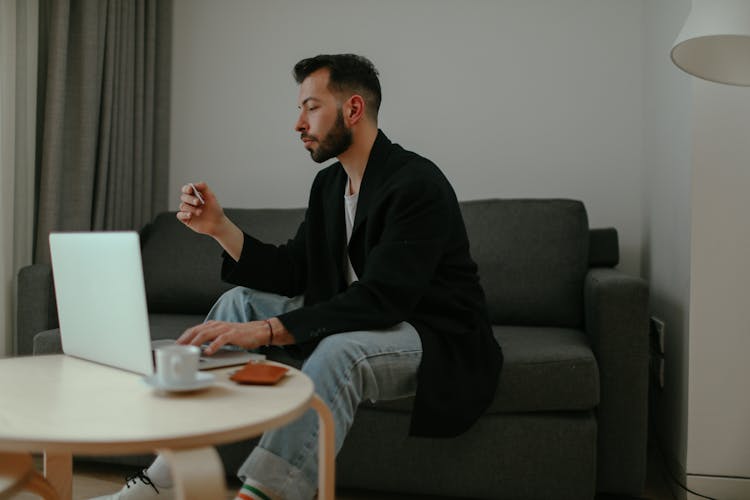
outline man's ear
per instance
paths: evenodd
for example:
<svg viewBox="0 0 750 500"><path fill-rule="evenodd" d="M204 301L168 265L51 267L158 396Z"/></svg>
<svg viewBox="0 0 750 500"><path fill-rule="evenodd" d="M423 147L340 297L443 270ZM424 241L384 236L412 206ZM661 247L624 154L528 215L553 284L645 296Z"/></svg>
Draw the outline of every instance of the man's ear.
<svg viewBox="0 0 750 500"><path fill-rule="evenodd" d="M365 117L365 113L366 105L363 97L357 94L354 94L349 98L344 107L344 118L347 124L350 126L357 124Z"/></svg>

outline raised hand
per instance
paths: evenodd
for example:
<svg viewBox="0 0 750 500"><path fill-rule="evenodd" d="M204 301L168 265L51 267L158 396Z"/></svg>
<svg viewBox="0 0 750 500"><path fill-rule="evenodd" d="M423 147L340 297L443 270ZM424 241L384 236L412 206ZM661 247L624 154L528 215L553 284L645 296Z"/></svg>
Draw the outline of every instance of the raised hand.
<svg viewBox="0 0 750 500"><path fill-rule="evenodd" d="M182 186L180 198L181 202L177 216L178 219L193 230L199 233L214 236L219 232L221 226L224 222L224 212L215 195L208 187L205 182L200 182L195 184L187 184ZM193 189L193 185L197 191L197 194Z"/></svg>
<svg viewBox="0 0 750 500"><path fill-rule="evenodd" d="M184 224L195 232L213 237L227 252L235 261L239 261L244 243L244 236L242 231L230 220L226 216L214 193L210 190L205 182L201 182L194 184L190 183L182 186L180 198L181 202L176 217Z"/></svg>

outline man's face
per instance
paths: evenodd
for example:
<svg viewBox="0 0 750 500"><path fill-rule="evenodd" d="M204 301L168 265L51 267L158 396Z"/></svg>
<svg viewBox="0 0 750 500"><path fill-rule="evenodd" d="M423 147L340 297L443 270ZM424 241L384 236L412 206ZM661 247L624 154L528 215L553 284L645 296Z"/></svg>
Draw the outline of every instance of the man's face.
<svg viewBox="0 0 750 500"><path fill-rule="evenodd" d="M322 163L345 152L352 145L352 132L345 122L342 108L336 97L328 88L329 70L321 69L310 74L300 85L298 105L300 113L295 129L300 135L301 139L315 162Z"/></svg>

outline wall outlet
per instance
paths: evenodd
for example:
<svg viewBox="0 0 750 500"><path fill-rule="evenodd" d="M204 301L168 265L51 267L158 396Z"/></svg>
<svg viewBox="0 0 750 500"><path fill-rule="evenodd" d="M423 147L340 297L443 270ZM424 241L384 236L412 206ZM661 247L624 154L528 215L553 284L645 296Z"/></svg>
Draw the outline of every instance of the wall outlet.
<svg viewBox="0 0 750 500"><path fill-rule="evenodd" d="M659 318L651 316L650 321L650 334L653 346L659 354L663 356L665 352L665 322Z"/></svg>
<svg viewBox="0 0 750 500"><path fill-rule="evenodd" d="M653 379L660 389L664 389L665 377L665 370L664 366L665 360L665 322L657 317L651 317L649 322L650 332L650 343L651 347L650 364L650 371Z"/></svg>
<svg viewBox="0 0 750 500"><path fill-rule="evenodd" d="M664 390L665 380L665 361L663 357L659 359L659 368L658 377L659 387Z"/></svg>
<svg viewBox="0 0 750 500"><path fill-rule="evenodd" d="M665 361L663 356L653 353L652 354L650 360L649 369L652 380L652 383L659 387L660 389L664 389L665 374L665 370L664 363Z"/></svg>

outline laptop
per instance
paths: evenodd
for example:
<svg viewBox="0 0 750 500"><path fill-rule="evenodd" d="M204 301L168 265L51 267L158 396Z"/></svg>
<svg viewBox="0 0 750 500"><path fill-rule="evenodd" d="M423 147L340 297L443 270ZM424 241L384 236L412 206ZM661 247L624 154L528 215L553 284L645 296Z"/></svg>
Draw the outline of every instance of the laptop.
<svg viewBox="0 0 750 500"><path fill-rule="evenodd" d="M154 375L153 349L162 345L171 344L173 340L152 341L150 335L139 236L135 231L112 232L51 233L49 239L52 265L63 352L68 355L146 375ZM264 357L235 347L227 347L210 356L201 356L200 370L246 364L249 360ZM176 337L182 332L174 332Z"/></svg>

